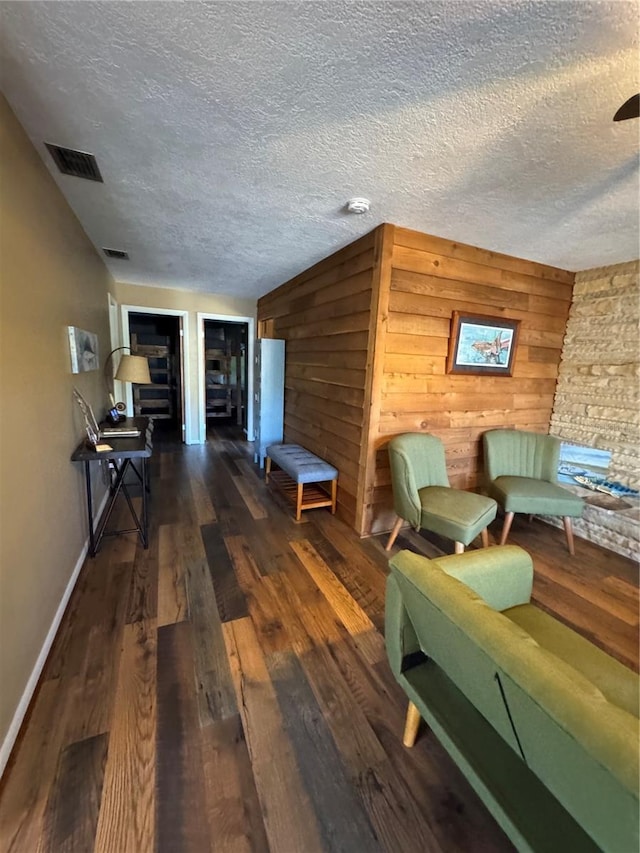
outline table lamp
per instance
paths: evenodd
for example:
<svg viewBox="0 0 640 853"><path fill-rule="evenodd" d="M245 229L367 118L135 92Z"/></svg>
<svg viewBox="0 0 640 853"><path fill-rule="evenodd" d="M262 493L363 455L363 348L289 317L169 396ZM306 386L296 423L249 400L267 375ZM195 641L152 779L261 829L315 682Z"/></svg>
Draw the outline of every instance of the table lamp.
<svg viewBox="0 0 640 853"><path fill-rule="evenodd" d="M123 346L115 349L107 356L104 369L112 408L109 413L108 419L115 423L121 418L126 408L125 404L121 402L116 403L113 394L113 378L119 381L137 384L152 384L147 357L128 354L122 355L114 377L108 378L108 367L114 354L120 350L131 348Z"/></svg>

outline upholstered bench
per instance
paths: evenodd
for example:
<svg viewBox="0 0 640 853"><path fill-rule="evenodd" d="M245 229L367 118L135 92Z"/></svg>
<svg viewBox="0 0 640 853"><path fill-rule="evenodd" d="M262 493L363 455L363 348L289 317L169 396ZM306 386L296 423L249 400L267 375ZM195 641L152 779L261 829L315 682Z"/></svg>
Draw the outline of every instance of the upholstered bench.
<svg viewBox="0 0 640 853"><path fill-rule="evenodd" d="M273 444L266 448L265 483L271 478L293 502L296 508L296 520L300 520L301 510L330 506L333 515L336 510L337 486L338 472L336 468L298 444ZM331 495L317 484L331 482ZM272 472L271 465L273 461L281 470Z"/></svg>

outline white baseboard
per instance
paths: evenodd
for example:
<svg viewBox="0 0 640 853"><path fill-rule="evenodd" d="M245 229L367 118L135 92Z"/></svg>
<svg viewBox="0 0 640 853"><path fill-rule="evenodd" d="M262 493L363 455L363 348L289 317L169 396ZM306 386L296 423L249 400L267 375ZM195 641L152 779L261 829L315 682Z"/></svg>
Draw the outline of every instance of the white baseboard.
<svg viewBox="0 0 640 853"><path fill-rule="evenodd" d="M88 538L79 556L61 599L35 664L17 707L6 735L0 749L0 779L3 774L21 726L32 699L67 606L88 552L89 544ZM97 521L104 510L109 494L107 490L95 516Z"/></svg>

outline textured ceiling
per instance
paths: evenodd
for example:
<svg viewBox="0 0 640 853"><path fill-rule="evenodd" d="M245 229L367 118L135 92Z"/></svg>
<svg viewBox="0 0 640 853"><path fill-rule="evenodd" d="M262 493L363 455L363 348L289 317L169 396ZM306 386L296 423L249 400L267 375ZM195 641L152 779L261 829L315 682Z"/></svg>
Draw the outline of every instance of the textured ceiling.
<svg viewBox="0 0 640 853"><path fill-rule="evenodd" d="M131 261L105 260L117 280L254 297L264 293L384 221L573 270L628 260L638 256L638 120L612 123L615 109L638 89L638 4L634 2L489 2L305 2L1 2L2 89L94 244L127 250ZM95 153L106 183L98 184L59 174L42 143L46 141ZM344 204L352 195L371 198L371 212L360 216L346 214Z"/></svg>

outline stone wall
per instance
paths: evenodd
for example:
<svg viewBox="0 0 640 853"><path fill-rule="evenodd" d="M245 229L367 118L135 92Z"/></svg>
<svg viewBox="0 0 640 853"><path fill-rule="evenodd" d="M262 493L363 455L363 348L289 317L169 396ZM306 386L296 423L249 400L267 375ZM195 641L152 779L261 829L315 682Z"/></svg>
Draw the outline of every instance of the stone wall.
<svg viewBox="0 0 640 853"><path fill-rule="evenodd" d="M592 269L577 273L563 349L550 432L569 442L610 450L612 457L608 477L636 489L640 488L640 262L634 261L609 267ZM638 507L619 513L588 506L583 519L575 524L576 534L627 556L637 557L639 532Z"/></svg>

